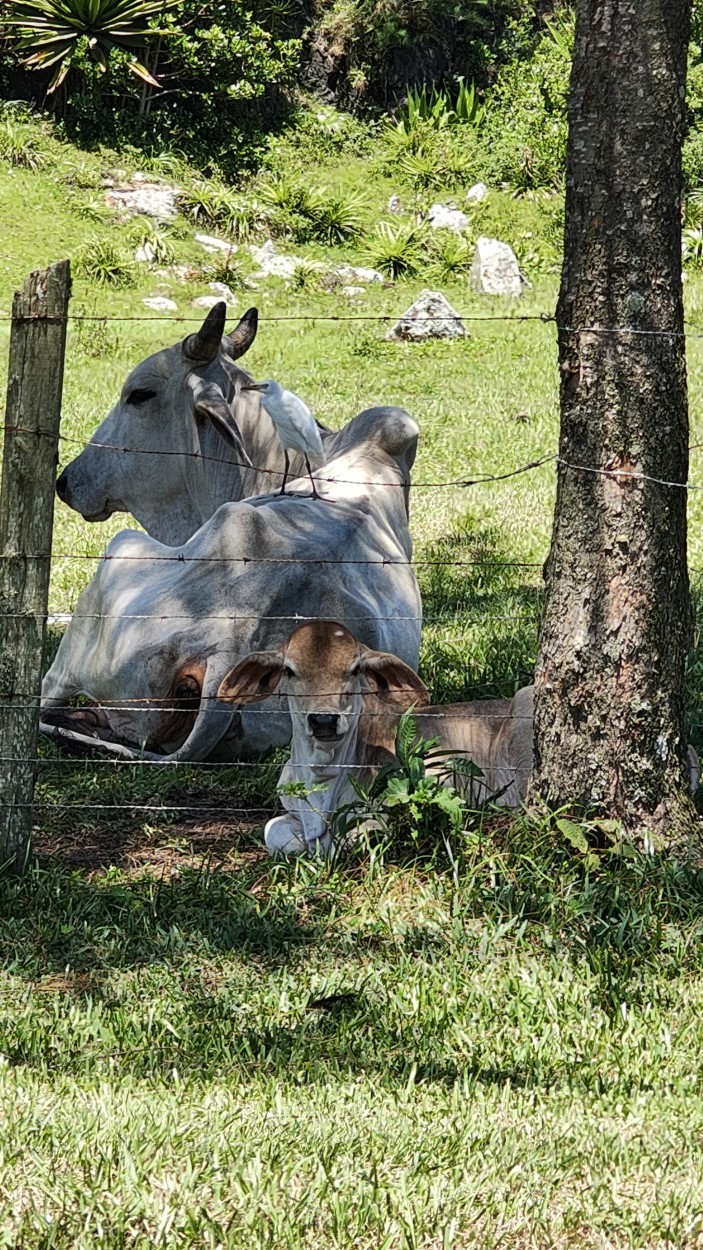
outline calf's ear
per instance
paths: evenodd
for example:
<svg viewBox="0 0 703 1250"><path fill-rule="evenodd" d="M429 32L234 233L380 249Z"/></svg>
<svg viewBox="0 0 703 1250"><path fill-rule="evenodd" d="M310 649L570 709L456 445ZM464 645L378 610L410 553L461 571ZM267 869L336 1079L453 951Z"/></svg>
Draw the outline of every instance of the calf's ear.
<svg viewBox="0 0 703 1250"><path fill-rule="evenodd" d="M283 669L283 655L279 652L267 651L252 653L236 664L225 677L218 688L217 697L221 701L237 703L249 703L264 700L275 692L279 684Z"/></svg>
<svg viewBox="0 0 703 1250"><path fill-rule="evenodd" d="M398 712L402 713L412 706L423 706L429 703L429 694L423 682L412 668L393 654L369 650L363 653L359 663L359 671L364 677L370 691L387 706Z"/></svg>

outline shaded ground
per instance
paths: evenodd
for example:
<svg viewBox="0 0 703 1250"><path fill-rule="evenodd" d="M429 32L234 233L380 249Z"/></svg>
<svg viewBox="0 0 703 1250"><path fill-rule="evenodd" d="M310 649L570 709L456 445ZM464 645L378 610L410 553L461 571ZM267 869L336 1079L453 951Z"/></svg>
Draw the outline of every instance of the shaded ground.
<svg viewBox="0 0 703 1250"><path fill-rule="evenodd" d="M51 867L83 872L89 877L104 875L115 867L128 876L146 872L165 878L175 877L185 868L193 869L204 868L227 872L241 869L245 863L267 858L263 843L261 818L248 820L226 821L184 821L165 827L135 826L129 823L119 826L110 823L80 830L73 835L63 830L53 832L41 828L35 832L34 845L37 862L42 867Z"/></svg>

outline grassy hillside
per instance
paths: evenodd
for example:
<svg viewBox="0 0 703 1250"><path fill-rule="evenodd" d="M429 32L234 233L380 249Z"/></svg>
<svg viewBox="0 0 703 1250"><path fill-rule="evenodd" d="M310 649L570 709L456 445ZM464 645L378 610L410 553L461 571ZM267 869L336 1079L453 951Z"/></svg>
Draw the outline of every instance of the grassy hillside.
<svg viewBox="0 0 703 1250"><path fill-rule="evenodd" d="M539 822L475 820L453 859L386 852L332 870L312 864L274 865L261 852L261 821L275 806L276 768L141 770L95 760L61 761L47 750L40 774L37 842L41 865L20 882L0 882L0 1087L7 1112L0 1126L0 1245L31 1250L76 1247L416 1250L596 1248L664 1250L703 1245L700 1149L701 874L587 830L589 855L573 848L551 817ZM422 427L411 512L418 558L482 561L459 568L419 565L427 613L422 671L438 698L511 689L528 674L534 657L541 562L547 552L555 480L550 465L501 482L461 488L435 484L512 470L556 449L557 403L554 326L514 316L553 311L556 291L558 200L514 199L493 189L485 206L472 211L471 233L495 234L514 244L533 286L515 306L473 295L462 267L448 274L437 240L427 242L418 273L354 299L320 289L309 272L299 286L272 279L244 288L256 266L242 240L232 278L239 312L255 301L263 323L246 363L257 375L276 377L304 395L321 419L336 427L371 403L403 403ZM75 261L74 314L152 317L141 299L159 293L175 298L181 317L201 316L190 304L213 280L187 215L167 232L176 263L190 267L187 279L142 268L128 285L101 284L85 275L86 245L108 237L128 259L148 222L120 222L105 205L102 178L133 174L126 156L78 153L39 128L30 132L44 163L34 170L4 160L0 168L0 309L30 269L69 254ZM192 327L158 319L70 324L61 459L70 459L106 413L132 363ZM346 248L281 238L281 252L366 264L390 193L412 204L418 189L391 170L375 139L364 158L293 142L280 146L278 168L286 177L365 196L359 237ZM439 287L466 316L514 318L473 322L464 343L411 346L385 342L385 322L313 318L402 313L423 286ZM70 611L106 541L127 519L92 527L58 504L51 609ZM703 486L703 357L696 337L689 340L693 483ZM700 491L690 492L691 567L703 567ZM686 284L688 318L701 325L703 284L693 276ZM241 194L249 207L265 199L267 174ZM169 178L193 193L195 173L175 164ZM466 186L450 181L431 195L461 202ZM7 321L0 322L0 368L6 369ZM692 705L697 702L701 665L692 665ZM251 209L252 242L267 237Z"/></svg>

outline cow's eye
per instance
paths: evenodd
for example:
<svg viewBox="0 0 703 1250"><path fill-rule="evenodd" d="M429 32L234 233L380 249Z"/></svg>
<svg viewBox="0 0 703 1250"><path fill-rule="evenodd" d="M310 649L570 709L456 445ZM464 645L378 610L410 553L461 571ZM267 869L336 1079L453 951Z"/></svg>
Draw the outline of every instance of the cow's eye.
<svg viewBox="0 0 703 1250"><path fill-rule="evenodd" d="M157 393L153 390L147 389L135 389L126 397L126 404L138 406L155 397Z"/></svg>

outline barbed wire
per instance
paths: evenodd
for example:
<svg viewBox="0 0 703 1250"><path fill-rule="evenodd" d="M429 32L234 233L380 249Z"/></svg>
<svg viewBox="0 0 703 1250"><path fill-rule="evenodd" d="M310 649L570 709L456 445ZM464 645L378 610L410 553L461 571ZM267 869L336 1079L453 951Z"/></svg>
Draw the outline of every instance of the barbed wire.
<svg viewBox="0 0 703 1250"><path fill-rule="evenodd" d="M468 312L456 312L436 315L424 314L412 317L414 321L443 322L461 321L471 323L538 323L555 326L558 332L577 334L622 335L676 339L703 337L703 327L689 321L684 321L684 326L690 326L690 330L672 330L626 326L605 326L594 324L575 326L559 323L555 314L541 311L537 313L479 314ZM15 316L11 313L0 313L0 321L63 323L68 322L111 323L202 324L203 316L155 314L125 315L73 313L47 315L39 314L24 314ZM259 314L258 323L318 322L339 323L402 321L408 309L383 313L350 313L338 314L313 312L294 314Z"/></svg>

